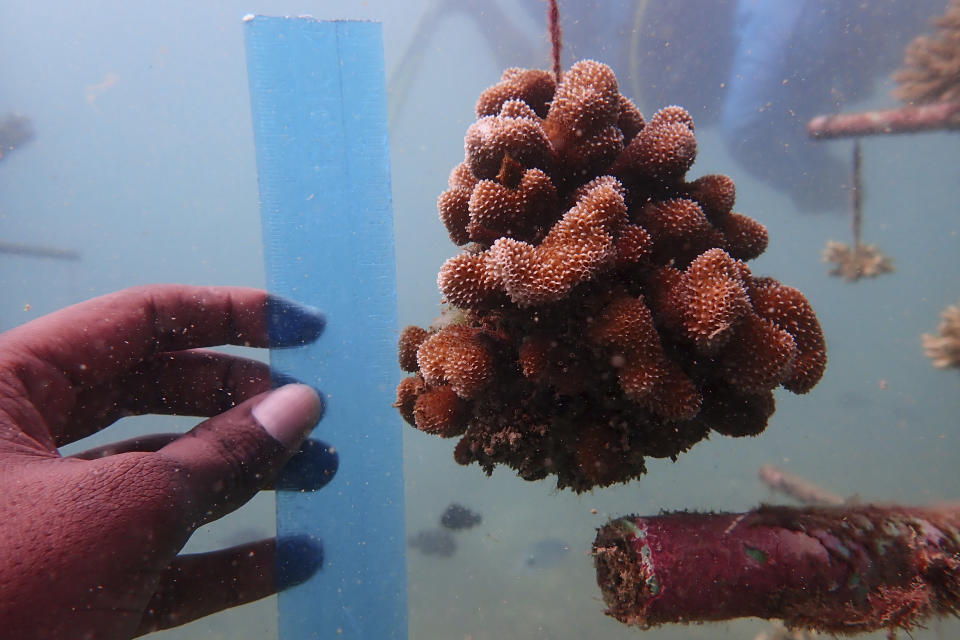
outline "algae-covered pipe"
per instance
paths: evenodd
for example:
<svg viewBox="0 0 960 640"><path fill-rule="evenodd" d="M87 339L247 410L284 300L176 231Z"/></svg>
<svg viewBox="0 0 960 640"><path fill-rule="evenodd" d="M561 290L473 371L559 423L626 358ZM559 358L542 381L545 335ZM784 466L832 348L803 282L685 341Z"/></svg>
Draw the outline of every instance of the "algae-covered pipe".
<svg viewBox="0 0 960 640"><path fill-rule="evenodd" d="M833 633L854 633L884 629L911 628L928 616L957 614L960 595L960 504L937 508L918 508L874 505L794 508L765 506L746 513L673 513L650 517L630 516L617 519L600 528L593 547L598 582L610 615L627 624L649 627L665 623L716 621L742 617L778 618L791 627L806 627Z"/></svg>
<svg viewBox="0 0 960 640"><path fill-rule="evenodd" d="M856 113L817 116L809 121L807 128L810 137L819 140L878 135L903 134L960 129L960 101L909 106L887 110L878 110Z"/></svg>

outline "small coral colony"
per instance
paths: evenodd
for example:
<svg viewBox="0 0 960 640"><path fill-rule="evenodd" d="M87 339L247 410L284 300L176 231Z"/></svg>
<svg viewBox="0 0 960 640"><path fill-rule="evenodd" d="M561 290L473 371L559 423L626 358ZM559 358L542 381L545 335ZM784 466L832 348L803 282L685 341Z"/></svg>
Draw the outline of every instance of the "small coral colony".
<svg viewBox="0 0 960 640"><path fill-rule="evenodd" d="M730 177L711 174L686 181L697 150L693 120L682 107L664 107L646 121L634 104L619 93L616 77L607 65L588 60L577 63L559 79L547 71L510 69L477 100L477 120L466 133L466 159L451 172L448 189L439 197L440 216L454 242L464 250L444 263L437 282L449 308L432 328L406 327L399 338L400 367L411 374L398 386L396 406L406 421L420 430L443 437L460 437L453 455L460 464L477 463L489 474L498 463L510 466L528 481L556 475L557 486L579 492L637 478L645 472L644 457L676 457L713 431L732 436L759 435L773 412L775 387L805 394L820 380L826 363L825 343L816 315L802 293L773 279L754 275L746 263L766 250L768 237L764 225L733 210L735 191Z"/></svg>

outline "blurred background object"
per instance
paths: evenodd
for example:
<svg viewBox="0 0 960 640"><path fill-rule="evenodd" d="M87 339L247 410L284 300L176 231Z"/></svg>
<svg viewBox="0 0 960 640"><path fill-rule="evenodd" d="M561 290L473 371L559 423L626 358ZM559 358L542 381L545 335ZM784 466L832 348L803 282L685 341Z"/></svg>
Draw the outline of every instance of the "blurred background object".
<svg viewBox="0 0 960 640"><path fill-rule="evenodd" d="M927 356L931 360L934 367L941 368L960 368L960 303L949 306L941 312L941 321L938 328L939 335L923 334L922 338L924 350Z"/></svg>
<svg viewBox="0 0 960 640"><path fill-rule="evenodd" d="M644 0L560 1L564 38L563 66L587 57L607 63L621 81L621 93L634 100L646 115L670 103L685 106L699 127L718 125L725 145L743 170L787 195L800 211L842 213L846 204L844 160L806 138L805 123L812 117L864 100L896 68L905 45L944 4L944 0L881 0L867 3L856 0L785 0L771 3L752 0L673 0L667 3ZM482 33L499 68L546 67L549 58L541 27L545 3L540 0L520 0L509 5L475 0L434 0L422 15L417 30L389 81L389 91L393 99L392 120L405 108L414 76L439 31L456 20L469 19Z"/></svg>
<svg viewBox="0 0 960 640"><path fill-rule="evenodd" d="M35 134L31 120L27 117L21 114L15 113L9 113L0 120L0 161L4 160L11 152L16 150L32 140Z"/></svg>

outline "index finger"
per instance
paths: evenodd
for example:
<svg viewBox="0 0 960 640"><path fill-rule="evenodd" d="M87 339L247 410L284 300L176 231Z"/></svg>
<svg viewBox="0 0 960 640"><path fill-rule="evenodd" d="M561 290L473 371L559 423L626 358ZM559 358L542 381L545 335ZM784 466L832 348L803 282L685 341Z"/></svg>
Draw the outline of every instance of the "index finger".
<svg viewBox="0 0 960 640"><path fill-rule="evenodd" d="M302 345L316 339L323 328L323 316L314 310L268 294L263 290L244 287L206 287L166 284L135 287L82 302L27 323L0 337L4 362L16 357L20 372L35 371L49 383L50 370L36 364L46 364L65 375L72 386L104 383L162 352L229 344L258 347Z"/></svg>

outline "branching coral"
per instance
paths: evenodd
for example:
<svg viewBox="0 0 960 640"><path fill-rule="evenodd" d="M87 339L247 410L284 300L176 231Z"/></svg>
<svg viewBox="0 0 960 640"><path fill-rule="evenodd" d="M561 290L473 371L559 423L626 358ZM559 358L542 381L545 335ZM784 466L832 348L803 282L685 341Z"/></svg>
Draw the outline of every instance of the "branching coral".
<svg viewBox="0 0 960 640"><path fill-rule="evenodd" d="M755 277L744 261L759 256L768 244L764 225L734 211L735 185L726 175L707 175L687 183L685 175L695 159L697 145L691 116L681 107L664 107L647 122L634 105L620 94L612 71L596 61L575 63L557 86L546 72L511 69L477 101L478 121L466 132L466 159L451 172L448 189L438 199L439 214L453 241L466 250L444 263L437 280L447 303L457 309L457 320L429 329L407 328L400 337L400 363L411 375L400 384L396 405L405 419L419 429L443 436L461 436L453 455L460 464L479 463L489 474L497 464L507 464L529 481L555 474L558 487L582 491L640 477L646 456L675 457L714 430L732 436L762 433L774 408L773 389L779 386L804 394L820 379L826 362L825 345L815 314L802 294L771 279Z"/></svg>
<svg viewBox="0 0 960 640"><path fill-rule="evenodd" d="M894 272L893 261L875 245L861 243L863 224L863 205L862 154L859 138L853 145L851 181L851 227L853 239L851 245L829 240L821 255L821 261L835 265L828 271L831 276L840 276L850 283L865 277L873 278L888 273Z"/></svg>
<svg viewBox="0 0 960 640"><path fill-rule="evenodd" d="M919 104L926 103L956 101L960 100L960 0L952 0L944 14L933 21L936 31L935 35L931 36L922 35L913 40L906 49L904 67L895 74L894 78L900 86L894 93L896 97L906 102Z"/></svg>
<svg viewBox="0 0 960 640"><path fill-rule="evenodd" d="M875 244L857 244L853 246L837 241L828 241L821 255L822 262L833 264L829 271L829 275L838 276L849 282L853 282L865 277L872 278L885 274L895 272L892 260L881 251Z"/></svg>
<svg viewBox="0 0 960 640"><path fill-rule="evenodd" d="M948 306L941 314L941 321L938 329L939 335L924 334L922 337L924 352L936 368L960 368L960 304Z"/></svg>

